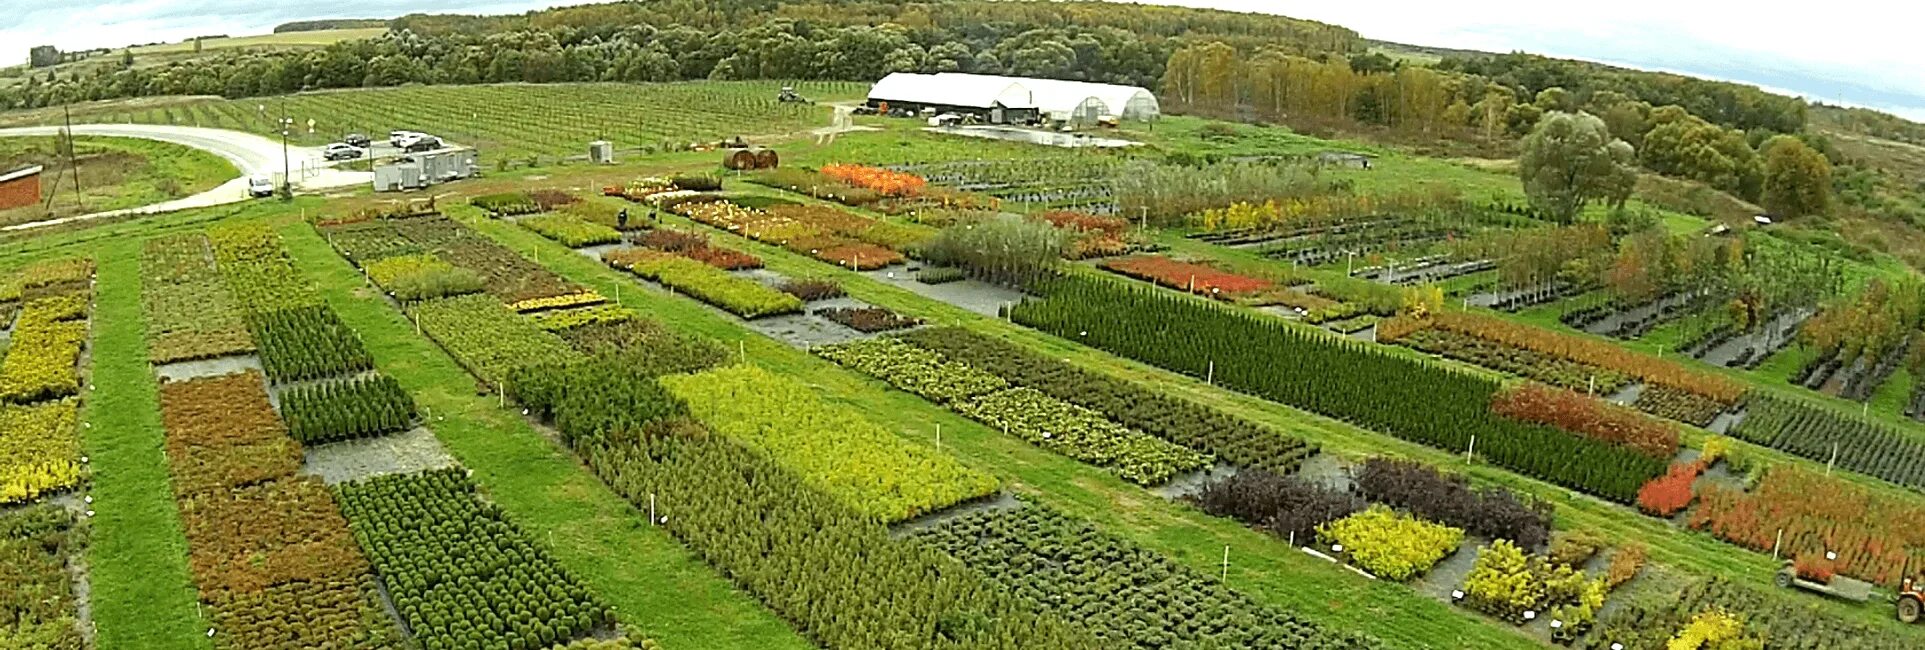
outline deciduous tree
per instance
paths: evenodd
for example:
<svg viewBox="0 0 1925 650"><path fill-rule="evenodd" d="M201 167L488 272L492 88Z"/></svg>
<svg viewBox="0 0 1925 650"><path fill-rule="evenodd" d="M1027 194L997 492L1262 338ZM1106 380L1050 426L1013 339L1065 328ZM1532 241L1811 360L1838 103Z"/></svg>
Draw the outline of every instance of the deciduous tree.
<svg viewBox="0 0 1925 650"><path fill-rule="evenodd" d="M1790 217L1823 214L1829 208L1832 170L1831 165L1824 155L1794 136L1778 135L1767 141L1762 150L1765 172L1761 201L1764 206L1776 215Z"/></svg>
<svg viewBox="0 0 1925 650"><path fill-rule="evenodd" d="M1525 191L1533 206L1563 222L1569 223L1591 201L1603 201L1619 206L1628 198L1636 182L1636 173L1632 166L1634 151L1629 144L1611 137L1603 121L1587 113L1568 113L1554 112L1543 117L1524 142L1519 168Z"/></svg>

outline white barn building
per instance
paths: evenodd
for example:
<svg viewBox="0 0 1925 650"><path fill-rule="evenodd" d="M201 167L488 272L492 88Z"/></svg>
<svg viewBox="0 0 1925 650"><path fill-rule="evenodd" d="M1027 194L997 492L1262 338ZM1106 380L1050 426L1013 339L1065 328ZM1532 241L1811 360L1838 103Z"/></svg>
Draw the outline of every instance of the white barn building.
<svg viewBox="0 0 1925 650"><path fill-rule="evenodd" d="M1154 94L1141 87L1064 80L955 73L924 74L894 73L877 83L869 94L868 105L873 108L902 108L912 111L933 108L941 112L968 112L995 123L1020 122L1035 117L1082 126L1092 125L1105 117L1143 121L1156 120L1160 115L1160 105Z"/></svg>

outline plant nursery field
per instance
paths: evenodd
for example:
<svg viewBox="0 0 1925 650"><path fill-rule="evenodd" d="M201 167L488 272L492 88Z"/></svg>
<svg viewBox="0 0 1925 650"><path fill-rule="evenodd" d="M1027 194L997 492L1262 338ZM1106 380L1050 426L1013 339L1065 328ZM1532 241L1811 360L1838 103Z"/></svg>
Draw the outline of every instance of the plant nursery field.
<svg viewBox="0 0 1925 650"><path fill-rule="evenodd" d="M1667 210L1632 228L1594 209L1558 224L1527 207L1509 174L1378 147L1377 171L1320 167L1316 153L1366 145L1185 117L1116 131L1147 146L1103 153L953 138L906 119L861 116L863 130L816 138L832 107L775 101L776 82L434 86L307 93L284 99L307 144L403 127L434 132L515 166L440 187L428 208L360 190L81 224L0 239L0 648L143 649L836 650L1294 648L1329 650L1511 649L1904 648L1925 646L1925 628L1894 621L1895 598L1925 563L1925 426L1904 414L1925 293L1906 283L1871 284L1869 266L1810 268L1794 244L1767 233L1703 236L1704 220ZM265 131L282 98L85 107L89 119ZM680 147L742 134L782 151L778 170L723 171L720 155ZM1866 603L1775 585L1780 569L1816 585L1869 584ZM564 162L599 137L626 150L612 166ZM857 84L811 81L796 88L813 101L861 96ZM1760 278L1826 296L1804 302Z"/></svg>

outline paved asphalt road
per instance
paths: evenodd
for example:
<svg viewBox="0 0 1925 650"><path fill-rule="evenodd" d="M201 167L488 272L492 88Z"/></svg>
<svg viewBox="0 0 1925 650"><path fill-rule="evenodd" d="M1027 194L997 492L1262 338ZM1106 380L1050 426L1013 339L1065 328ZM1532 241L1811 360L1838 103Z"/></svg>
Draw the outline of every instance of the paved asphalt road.
<svg viewBox="0 0 1925 650"><path fill-rule="evenodd" d="M203 150L225 158L241 170L241 176L207 192L177 200L141 207L10 226L4 230L22 230L76 221L129 214L152 214L250 201L247 191L249 175L268 175L278 179L284 168L283 148L280 141L254 134L221 129L179 126L124 124L82 124L73 126L74 135L140 138L172 143ZM286 151L285 163L297 192L312 192L372 183L372 173L335 170L318 148L289 146ZM0 137L59 135L60 127L0 128Z"/></svg>

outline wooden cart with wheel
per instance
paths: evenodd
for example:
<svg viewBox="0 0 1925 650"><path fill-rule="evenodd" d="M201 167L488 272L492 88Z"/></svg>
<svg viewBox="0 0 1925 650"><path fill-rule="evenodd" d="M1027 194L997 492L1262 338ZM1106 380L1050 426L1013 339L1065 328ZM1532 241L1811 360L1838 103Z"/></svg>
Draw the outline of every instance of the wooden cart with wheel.
<svg viewBox="0 0 1925 650"><path fill-rule="evenodd" d="M1828 581L1822 582L1800 577L1792 561L1786 561L1774 577L1774 582L1781 588L1798 588L1856 602L1866 602L1871 600L1873 584L1841 575L1833 575Z"/></svg>
<svg viewBox="0 0 1925 650"><path fill-rule="evenodd" d="M1925 612L1925 582L1914 578L1906 578L1903 582L1897 597L1897 619L1908 624L1917 622Z"/></svg>

